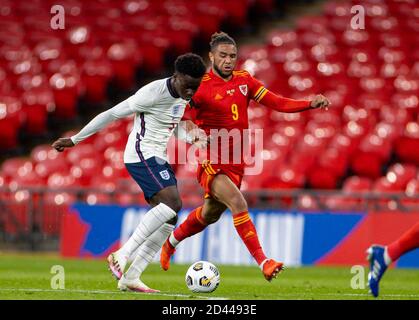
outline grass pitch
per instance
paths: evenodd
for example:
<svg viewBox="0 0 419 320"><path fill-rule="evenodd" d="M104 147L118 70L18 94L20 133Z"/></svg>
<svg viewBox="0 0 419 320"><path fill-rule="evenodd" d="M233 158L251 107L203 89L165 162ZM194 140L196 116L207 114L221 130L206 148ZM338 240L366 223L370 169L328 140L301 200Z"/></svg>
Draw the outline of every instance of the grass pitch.
<svg viewBox="0 0 419 320"><path fill-rule="evenodd" d="M351 283L352 275L349 267L311 267L289 268L284 271L273 281L269 283L264 279L258 267L246 267L218 265L221 275L221 284L215 292L208 294L195 294L190 292L185 285L184 276L188 266L184 265L173 265L169 271L163 272L158 264L152 264L143 275L142 280L151 287L161 290L159 294L145 294L121 292L116 287L117 283L108 270L105 260L81 260L63 259L57 256L49 255L13 255L0 253L0 300L12 299L17 300L23 299L84 300L117 300L121 299L154 300L160 299L171 300L197 299L201 300L210 299L265 300L290 299L294 300L301 299L332 300L343 299L374 299L368 293L368 289L351 289ZM390 269L385 275L382 281L380 299L412 299L419 300L419 270L409 269ZM52 267L56 265L64 266L65 274L65 289L54 290L51 286L51 282L56 274L51 272ZM365 272L365 278L368 271L366 267Z"/></svg>

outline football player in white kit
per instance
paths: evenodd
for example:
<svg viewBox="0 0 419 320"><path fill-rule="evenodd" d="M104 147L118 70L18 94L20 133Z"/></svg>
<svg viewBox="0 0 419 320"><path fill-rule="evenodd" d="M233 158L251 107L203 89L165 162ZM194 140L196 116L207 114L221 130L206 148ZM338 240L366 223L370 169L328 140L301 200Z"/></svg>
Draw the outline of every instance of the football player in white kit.
<svg viewBox="0 0 419 320"><path fill-rule="evenodd" d="M119 290L128 290L142 292L158 292L158 290L151 289L140 280L140 276L173 230L177 220L177 212L181 210L182 203L177 188L177 182L173 171L167 160L166 150L168 140L176 128L178 137L189 142L198 142L202 144L205 134L195 134L192 138L185 129L178 126L188 102L197 90L206 71L205 65L201 57L191 52L178 57L175 62L175 72L171 77L154 81L143 87L132 96L106 111L99 114L75 135L69 138L61 138L53 143L52 147L61 152L66 148L74 146L100 130L113 121L135 114L134 125L127 142L124 154L124 161L127 169L143 191L146 199L152 208L146 213L130 238L119 250L108 256L109 268L114 276L119 280L118 285ZM126 272L125 268L130 257L136 251L135 259Z"/></svg>

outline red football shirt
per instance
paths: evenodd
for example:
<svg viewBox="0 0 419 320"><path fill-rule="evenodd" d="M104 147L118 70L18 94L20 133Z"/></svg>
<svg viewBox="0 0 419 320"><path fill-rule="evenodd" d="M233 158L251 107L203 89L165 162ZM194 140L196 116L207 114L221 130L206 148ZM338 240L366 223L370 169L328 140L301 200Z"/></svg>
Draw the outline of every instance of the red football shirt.
<svg viewBox="0 0 419 320"><path fill-rule="evenodd" d="M211 71L205 74L197 91L193 97L190 105L194 108L196 113L193 119L198 126L205 130L206 134L218 139L212 139L208 148L207 159L211 160L213 164L226 164L237 173L243 173L244 168L243 161L243 139L248 133L242 131L248 128L248 109L250 98L280 112L297 112L311 109L309 100L295 100L282 97L275 94L266 89L262 83L253 77L246 70L234 71L232 77L229 81L225 81Z"/></svg>
<svg viewBox="0 0 419 320"><path fill-rule="evenodd" d="M196 110L195 123L203 129L204 129L207 135L211 135L212 140L208 148L207 158L214 164L227 164L229 168L242 175L244 169L243 160L243 144L245 143L243 138L247 133L243 130L248 128L248 109L250 98L259 101L266 94L266 90L261 82L252 77L247 71L234 71L232 77L229 81L225 81L211 71L205 75L198 90L192 98L192 105Z"/></svg>

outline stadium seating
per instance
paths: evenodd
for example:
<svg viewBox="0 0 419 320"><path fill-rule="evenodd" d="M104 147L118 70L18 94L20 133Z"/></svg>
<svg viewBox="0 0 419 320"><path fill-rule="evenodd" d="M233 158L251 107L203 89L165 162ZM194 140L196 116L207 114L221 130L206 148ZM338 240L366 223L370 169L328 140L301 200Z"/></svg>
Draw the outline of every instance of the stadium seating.
<svg viewBox="0 0 419 320"><path fill-rule="evenodd" d="M294 29L274 30L266 35L263 43L240 46L239 68L245 68L274 92L294 98L312 97L315 93L323 93L333 102L329 111L316 110L295 114L276 113L253 102L249 109L250 128L264 128L264 171L258 176L245 177L242 190L311 188L316 189L342 189L344 193L340 198L330 198L328 202L332 208L347 208L360 203L360 199L347 199L346 194L369 191L405 193L409 196L418 195L419 137L419 42L418 4L414 1L384 0L362 1L366 7L367 29L355 30L350 28L351 6L360 1L327 1L322 15L298 17ZM83 96L92 103L101 104L107 99L106 90L109 81L114 80L122 91L135 87L135 69L158 73L164 68L165 53L177 54L190 50L194 39L206 40L226 20L239 27L245 26L250 2L245 0L227 1L216 0L208 1L103 1L96 3L67 0L60 3L72 13L67 20L68 28L51 33L49 26L50 15L43 13L54 1L2 1L3 15L0 24L0 151L19 147L18 134L22 130L33 136L48 132L47 120L50 115L62 119L72 119L78 115L77 102ZM41 184L53 188L94 188L82 200L91 204L117 202L122 204L145 203L137 186L129 177L123 165L123 150L131 125L129 119L117 122L75 148L59 154L46 145L35 147L28 159L15 158L6 160L1 167L0 176L3 185L28 187ZM53 207L71 204L78 196L67 192L54 191L44 195L45 202ZM185 203L200 204L201 198L196 184L182 186ZM178 181L195 180L195 165L175 165ZM297 202L308 210L319 208L316 199L309 195L302 195ZM273 0L257 0L258 9L267 12L273 7ZM58 231L52 216L43 227L51 232ZM16 200L20 210L27 199L26 193L18 193ZM115 197L113 191L120 191Z"/></svg>

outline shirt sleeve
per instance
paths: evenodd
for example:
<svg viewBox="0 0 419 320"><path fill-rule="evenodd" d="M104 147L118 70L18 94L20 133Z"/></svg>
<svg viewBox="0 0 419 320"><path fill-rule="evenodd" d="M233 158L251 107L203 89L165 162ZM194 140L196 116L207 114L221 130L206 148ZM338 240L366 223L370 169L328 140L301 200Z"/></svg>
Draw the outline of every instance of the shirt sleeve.
<svg viewBox="0 0 419 320"><path fill-rule="evenodd" d="M296 100L280 96L270 91L258 80L250 76L249 87L251 98L257 102L262 104L272 109L277 111L289 113L305 111L311 109L310 100Z"/></svg>
<svg viewBox="0 0 419 320"><path fill-rule="evenodd" d="M159 94L156 87L155 88L155 83L150 83L140 89L133 95L127 99L129 107L133 112L145 112L149 110L155 103L155 99Z"/></svg>
<svg viewBox="0 0 419 320"><path fill-rule="evenodd" d="M261 100L266 93L266 89L267 90L262 82L253 77L249 74L249 80L248 84L249 86L249 90L250 98L258 102Z"/></svg>
<svg viewBox="0 0 419 320"><path fill-rule="evenodd" d="M72 143L77 144L82 141L99 131L107 125L113 121L126 117L134 113L134 111L129 107L128 99L121 102L112 108L105 111L101 113L94 118L84 127L75 135L71 137Z"/></svg>

